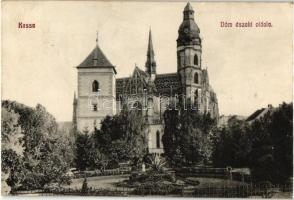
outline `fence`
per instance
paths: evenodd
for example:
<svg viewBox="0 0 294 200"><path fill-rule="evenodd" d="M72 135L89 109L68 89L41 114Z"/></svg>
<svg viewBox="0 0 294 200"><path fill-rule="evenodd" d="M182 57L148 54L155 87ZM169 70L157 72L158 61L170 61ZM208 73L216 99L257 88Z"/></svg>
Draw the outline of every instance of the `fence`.
<svg viewBox="0 0 294 200"><path fill-rule="evenodd" d="M285 192L289 195L285 198L292 198L292 186L288 184L286 185L272 185L268 186L260 185L248 185L233 187L215 187L207 186L209 187L199 188L195 187L193 188L177 187L176 190L172 190L168 187L165 189L159 188L155 191L154 188L146 187L147 188L142 187L138 190L135 188L126 187L106 188L90 188L84 193L81 189L63 188L59 188L52 190L25 191L19 191L14 193L14 195L37 195L42 196L63 195L86 196L144 196L153 195L185 197L207 197L214 198L212 197L223 198L243 198L255 196L259 197L268 198L272 197L274 194L279 193ZM176 193L173 191L177 191Z"/></svg>
<svg viewBox="0 0 294 200"><path fill-rule="evenodd" d="M119 168L115 169L101 171L100 170L94 171L89 171L81 172L74 174L73 178L82 178L86 177L103 176L110 176L117 175L130 174L131 169L120 170L122 169Z"/></svg>

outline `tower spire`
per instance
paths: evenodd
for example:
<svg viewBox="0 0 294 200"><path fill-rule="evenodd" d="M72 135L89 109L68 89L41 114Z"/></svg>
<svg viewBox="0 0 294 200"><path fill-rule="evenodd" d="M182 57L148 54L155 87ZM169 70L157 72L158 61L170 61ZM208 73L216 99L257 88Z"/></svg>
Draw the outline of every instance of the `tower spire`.
<svg viewBox="0 0 294 200"><path fill-rule="evenodd" d="M153 47L152 38L151 27L149 30L149 31L148 49L147 50L147 59L145 64L146 70L147 73L151 76L156 74L156 64L154 56L154 52Z"/></svg>

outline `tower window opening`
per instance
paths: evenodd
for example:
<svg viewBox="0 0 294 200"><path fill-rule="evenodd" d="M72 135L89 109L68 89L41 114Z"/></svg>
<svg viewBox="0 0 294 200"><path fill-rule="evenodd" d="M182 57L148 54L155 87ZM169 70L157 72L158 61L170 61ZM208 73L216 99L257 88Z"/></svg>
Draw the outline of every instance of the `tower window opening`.
<svg viewBox="0 0 294 200"><path fill-rule="evenodd" d="M195 72L194 77L194 83L198 84L199 82L199 77L197 72Z"/></svg>
<svg viewBox="0 0 294 200"><path fill-rule="evenodd" d="M194 65L198 65L199 62L197 54L194 56Z"/></svg>
<svg viewBox="0 0 294 200"><path fill-rule="evenodd" d="M94 92L98 92L99 88L99 82L96 80L94 80L92 84L92 91Z"/></svg>
<svg viewBox="0 0 294 200"><path fill-rule="evenodd" d="M160 148L160 133L158 130L156 133L156 147L159 148Z"/></svg>
<svg viewBox="0 0 294 200"><path fill-rule="evenodd" d="M93 104L93 111L97 111L98 109L97 108L97 104Z"/></svg>

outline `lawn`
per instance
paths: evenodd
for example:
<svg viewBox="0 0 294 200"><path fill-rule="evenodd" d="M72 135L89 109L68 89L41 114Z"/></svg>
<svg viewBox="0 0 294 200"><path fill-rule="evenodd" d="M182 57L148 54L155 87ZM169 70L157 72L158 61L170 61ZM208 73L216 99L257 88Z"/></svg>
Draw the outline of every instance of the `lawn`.
<svg viewBox="0 0 294 200"><path fill-rule="evenodd" d="M129 175L116 175L112 176L104 176L88 177L87 179L88 187L91 187L97 189L116 189L116 188L115 184L129 178ZM72 183L68 186L63 186L66 188L77 189L81 189L84 179L82 178L78 178L80 179L72 179Z"/></svg>
<svg viewBox="0 0 294 200"><path fill-rule="evenodd" d="M235 181L226 179L214 178L213 178L195 177L190 177L186 178L186 179L194 181L199 181L200 184L195 187L199 188L203 188L212 187L216 188L229 187L234 187L244 185L246 185L246 183L243 183L239 181Z"/></svg>

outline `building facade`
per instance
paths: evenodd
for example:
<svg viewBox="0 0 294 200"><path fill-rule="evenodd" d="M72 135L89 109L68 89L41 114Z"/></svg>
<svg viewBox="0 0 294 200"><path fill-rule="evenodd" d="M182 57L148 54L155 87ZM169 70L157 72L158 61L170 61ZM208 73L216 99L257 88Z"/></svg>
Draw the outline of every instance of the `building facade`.
<svg viewBox="0 0 294 200"><path fill-rule="evenodd" d="M182 98L189 99L192 104L202 113L208 112L214 118L218 118L218 104L216 95L209 83L208 74L207 69L203 69L202 64L202 45L200 35L200 30L194 19L194 11L189 2L183 12L183 21L178 30L177 47L177 73L157 74L157 66L153 47L151 29L149 33L149 40L147 50L147 56L144 71L136 65L131 76L123 78L116 78L117 70L106 57L101 50L98 44L84 61L77 67L78 75L78 94L74 101L74 112L78 130L83 131L91 131L95 128L99 129L101 120L107 115L114 115L119 113L124 105L141 110L146 119L148 138L148 147L150 153L163 153L163 147L161 139L163 134L164 126L162 115L169 105L176 103Z"/></svg>

